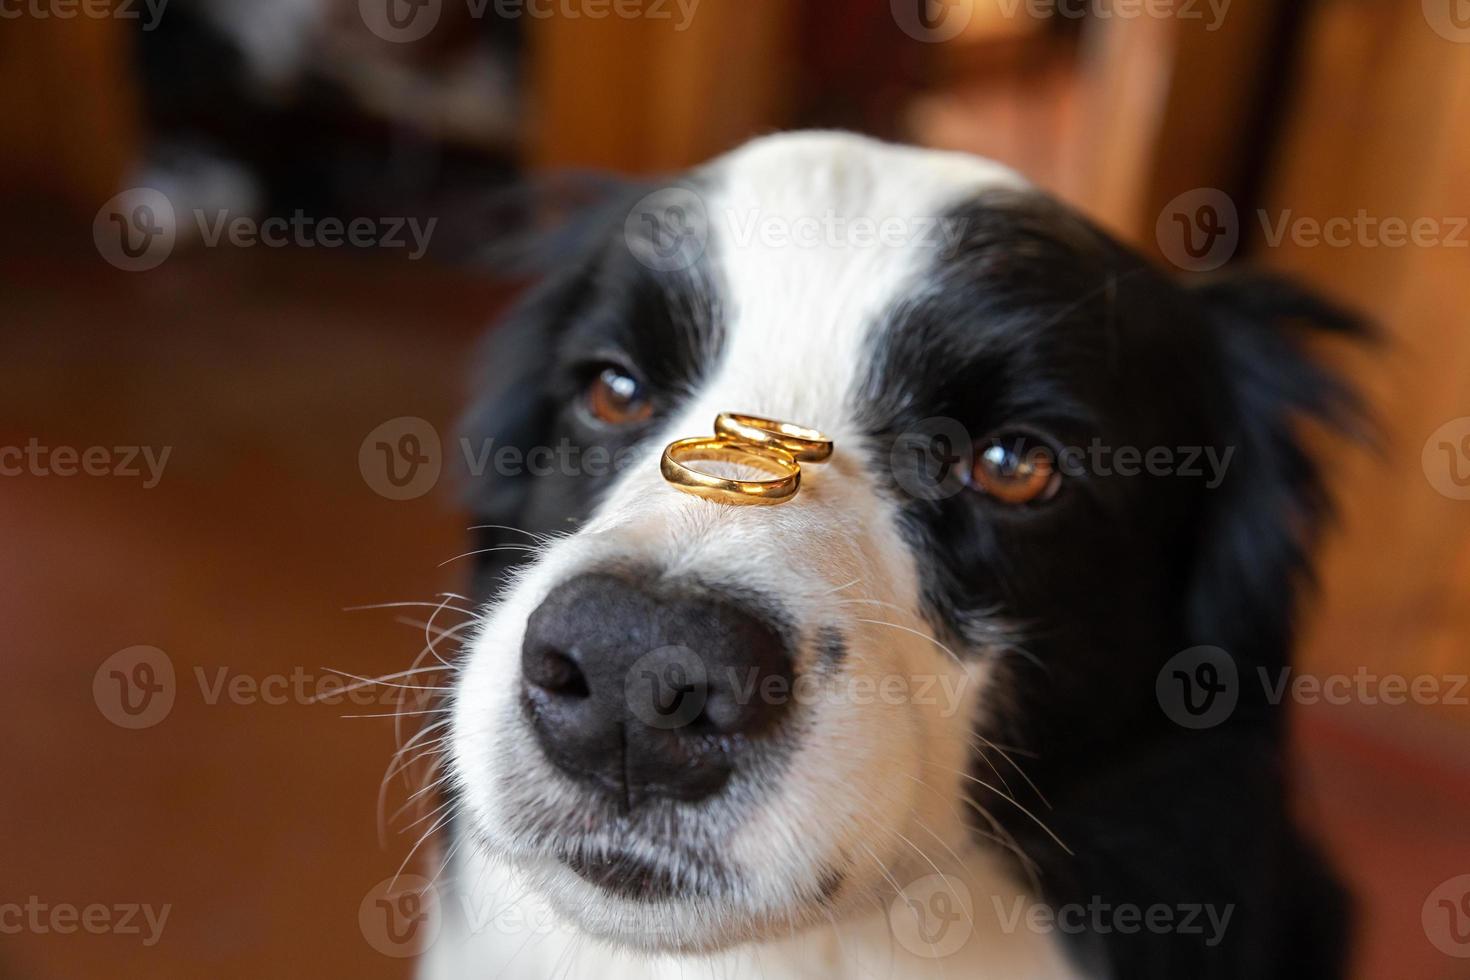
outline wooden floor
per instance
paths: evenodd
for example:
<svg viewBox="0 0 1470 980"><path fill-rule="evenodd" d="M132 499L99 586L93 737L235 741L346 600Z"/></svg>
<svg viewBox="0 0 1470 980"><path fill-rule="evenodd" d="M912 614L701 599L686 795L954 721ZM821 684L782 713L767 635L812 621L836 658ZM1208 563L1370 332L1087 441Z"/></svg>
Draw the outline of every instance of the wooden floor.
<svg viewBox="0 0 1470 980"><path fill-rule="evenodd" d="M112 271L87 250L31 240L0 251L0 445L173 447L161 482L146 490L138 477L30 475L0 479L0 619L6 626L4 710L0 714L0 901L75 905L144 903L171 909L159 942L145 948L141 936L27 931L0 937L0 977L403 977L408 963L378 953L359 928L358 908L374 885L397 869L417 830L379 840L376 794L394 745L389 721L345 716L389 707L250 703L250 696L212 695L221 677L322 676L326 667L371 676L405 668L422 649L422 631L394 620L417 609L348 611L348 606L427 599L460 583L460 567L439 564L464 550L464 524L446 480L422 498L394 502L375 493L359 470L358 449L368 431L389 418L420 415L447 433L463 396L472 342L499 301L496 288L447 273L349 256L261 251L178 256L144 276ZM1303 725L1308 808L1359 891L1364 913L1360 978L1434 980L1466 976L1465 961L1442 957L1425 940L1419 909L1436 882L1470 870L1470 792L1446 765L1362 738L1334 716ZM140 644L164 650L177 675L175 705L158 725L135 731L111 723L94 696L94 674L110 655Z"/></svg>

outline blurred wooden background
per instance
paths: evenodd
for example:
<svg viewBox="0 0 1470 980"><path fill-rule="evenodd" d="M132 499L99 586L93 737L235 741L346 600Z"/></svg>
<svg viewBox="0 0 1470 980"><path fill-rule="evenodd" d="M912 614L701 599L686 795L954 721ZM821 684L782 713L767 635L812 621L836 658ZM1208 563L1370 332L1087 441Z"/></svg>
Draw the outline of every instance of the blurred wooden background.
<svg viewBox="0 0 1470 980"><path fill-rule="evenodd" d="M89 768L49 770L5 823L13 843L60 833L70 851L109 805L109 831L91 838L101 852L142 849L125 863L22 846L4 865L12 883L57 879L79 894L125 894L136 882L192 904L177 928L186 936L133 975L190 975L206 950L213 975L258 976L282 958L326 970L347 960L360 975L403 975L360 943L350 913L363 888L395 867L402 847L368 866L370 794L387 753L367 759L351 723L291 709L252 746L232 744L209 712L185 710L142 740L87 742L100 725L72 677L126 642L119 629L183 652L209 633L238 668L285 668L283 643L361 644L365 672L402 666L370 627L342 625L336 607L455 580L432 566L455 552L460 531L451 513L392 510L363 492L347 456L320 472L304 463L317 450L287 411L263 412L257 391L289 390L301 413L321 412L315 373L337 378L343 358L357 367L328 426L347 445L392 403L449 425L457 398L443 388L445 365L458 366L499 296L425 271L381 277L320 256L183 256L147 284L98 266L88 230L94 210L129 179L146 141L129 40L117 20L5 20L0 40L0 194L42 207L48 234L24 233L5 251L4 315L37 332L6 351L9 436L90 440L132 418L108 408L118 398L222 465L165 488L134 512L94 486L7 486L9 612L36 635L60 622L80 659L25 658L18 683L38 693L12 716L17 769L46 748L34 735L57 729ZM530 171L577 166L656 174L699 162L760 131L815 122L980 153L1011 163L1142 249L1164 259L1154 226L1165 203L1197 187L1224 190L1239 208L1242 258L1294 274L1376 319L1389 342L1372 354L1326 349L1371 396L1383 431L1382 455L1334 447L1344 521L1324 547L1321 596L1311 605L1302 670L1314 673L1466 674L1470 665L1470 504L1435 491L1420 456L1432 432L1470 410L1470 248L1269 244L1256 216L1459 218L1470 214L1470 47L1437 31L1420 0L1234 0L1221 23L1143 17L1064 22L1007 15L1003 0L952 0L966 28L945 43L923 43L895 29L888 0L704 0L686 32L649 20L550 19L528 25L522 158ZM1362 896L1365 928L1359 978L1451 978L1456 964L1426 946L1418 919L1422 897L1440 878L1469 870L1463 826L1470 809L1470 709L1444 704L1321 706L1301 713L1304 779L1321 809L1314 815ZM239 366L198 338L224 322L224 346L250 351L249 390L215 391L205 414L193 370ZM356 560L315 555L278 589L277 559L312 534ZM370 556L353 526L320 530L323 513L398 529ZM221 879L198 883L171 823L181 811L202 822L184 839ZM65 948L69 967L94 970L118 955L117 946ZM245 458L282 485L261 498L241 493ZM401 295L429 290L439 297L432 343L420 343L426 315ZM54 544L109 575L73 584ZM206 605L215 590L251 597L214 622ZM253 810L260 802L310 811L299 827ZM320 780L312 744L352 757ZM300 878L284 870L302 846L319 865ZM330 596L331 613L296 608L306 591ZM45 818L36 797L68 801L66 820ZM293 323L289 356L277 354L276 321ZM249 556L231 568L211 565L217 547ZM181 525L203 542L158 548ZM243 782L214 774L216 756L237 767ZM261 941L220 938L246 921ZM318 936L314 908L326 904L333 918ZM37 946L23 962L49 960L58 950ZM209 426L237 427L216 445ZM244 842L216 854L214 839ZM401 573L380 583L385 561Z"/></svg>

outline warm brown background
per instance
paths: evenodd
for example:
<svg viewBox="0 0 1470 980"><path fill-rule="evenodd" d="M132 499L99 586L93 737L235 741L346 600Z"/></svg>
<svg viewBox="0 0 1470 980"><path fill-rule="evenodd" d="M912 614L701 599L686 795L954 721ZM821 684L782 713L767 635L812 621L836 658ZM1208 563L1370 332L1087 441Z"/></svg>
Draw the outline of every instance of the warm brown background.
<svg viewBox="0 0 1470 980"><path fill-rule="evenodd" d="M125 936L0 935L0 977L403 976L408 966L374 951L357 926L358 903L400 863L416 833L377 834L375 796L394 744L390 724L335 705L206 704L193 668L259 677L332 667L366 675L402 669L421 651L422 631L394 620L417 610L344 611L368 603L425 600L457 585L465 525L447 483L414 502L385 501L363 482L356 450L371 428L393 416L420 415L447 432L463 399L469 349L505 296L468 276L353 256L217 250L184 253L144 276L114 271L91 250L90 217L115 188L139 140L124 47L107 22L6 23L0 41L0 174L15 205L0 229L0 445L173 445L166 479L151 491L123 478L0 478L0 620L8 628L0 732L0 901L170 904L164 940L149 950ZM1417 2L1358 0L1305 7L1284 81L1262 66L1282 5L1241 1L1218 35L1166 20L1115 22L1079 43L977 15L974 35L924 51L925 84L894 109L901 135L1009 159L1149 251L1159 206L1183 190L1215 185L1275 214L1439 216L1470 215L1470 50L1430 31ZM1325 547L1322 599L1313 605L1303 670L1451 675L1470 669L1470 504L1435 493L1419 460L1424 442L1441 423L1470 413L1470 249L1260 248L1258 261L1296 273L1378 318L1392 342L1371 356L1335 352L1374 398L1385 434L1382 456L1331 448L1345 500L1343 528ZM640 23L547 22L534 31L528 157L536 166L595 165L647 172L691 163L761 128L803 118L794 77L831 47L783 1L705 2L693 30L676 38ZM1470 871L1470 710L1462 706L1315 706L1299 713L1303 807L1354 884L1363 908L1358 978L1464 977L1465 964L1433 949L1420 923L1421 904L1438 882ZM167 650L180 676L178 704L158 727L129 733L107 723L90 696L93 671L112 652L138 643ZM1258 120L1263 99L1280 110L1268 143ZM1242 157L1265 157L1251 180Z"/></svg>

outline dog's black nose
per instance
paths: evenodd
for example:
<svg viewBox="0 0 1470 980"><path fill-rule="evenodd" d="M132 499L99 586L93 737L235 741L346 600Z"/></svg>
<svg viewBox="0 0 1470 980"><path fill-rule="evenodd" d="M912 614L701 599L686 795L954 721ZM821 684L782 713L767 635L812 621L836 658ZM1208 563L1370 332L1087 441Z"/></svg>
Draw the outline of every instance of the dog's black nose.
<svg viewBox="0 0 1470 980"><path fill-rule="evenodd" d="M717 792L725 783L741 755L775 727L792 692L791 660L778 628L746 606L709 591L678 590L627 577L600 573L578 576L555 588L529 619L523 644L522 664L529 715L538 738L550 758L565 772L602 788L628 809L653 796L693 801Z"/></svg>

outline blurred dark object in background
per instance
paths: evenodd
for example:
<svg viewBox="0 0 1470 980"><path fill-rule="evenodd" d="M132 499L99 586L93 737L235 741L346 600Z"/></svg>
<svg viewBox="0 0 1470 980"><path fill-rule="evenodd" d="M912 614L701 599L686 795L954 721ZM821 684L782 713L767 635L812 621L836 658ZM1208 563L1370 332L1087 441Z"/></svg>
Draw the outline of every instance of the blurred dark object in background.
<svg viewBox="0 0 1470 980"><path fill-rule="evenodd" d="M423 44L400 45L376 37L357 14L357 4L327 0L175 0L153 30L138 29L136 43L148 150L136 182L165 190L181 212L201 207L260 217L304 211L317 218L442 214L445 201L502 185L515 177L521 89L521 21L492 18L442 18Z"/></svg>

